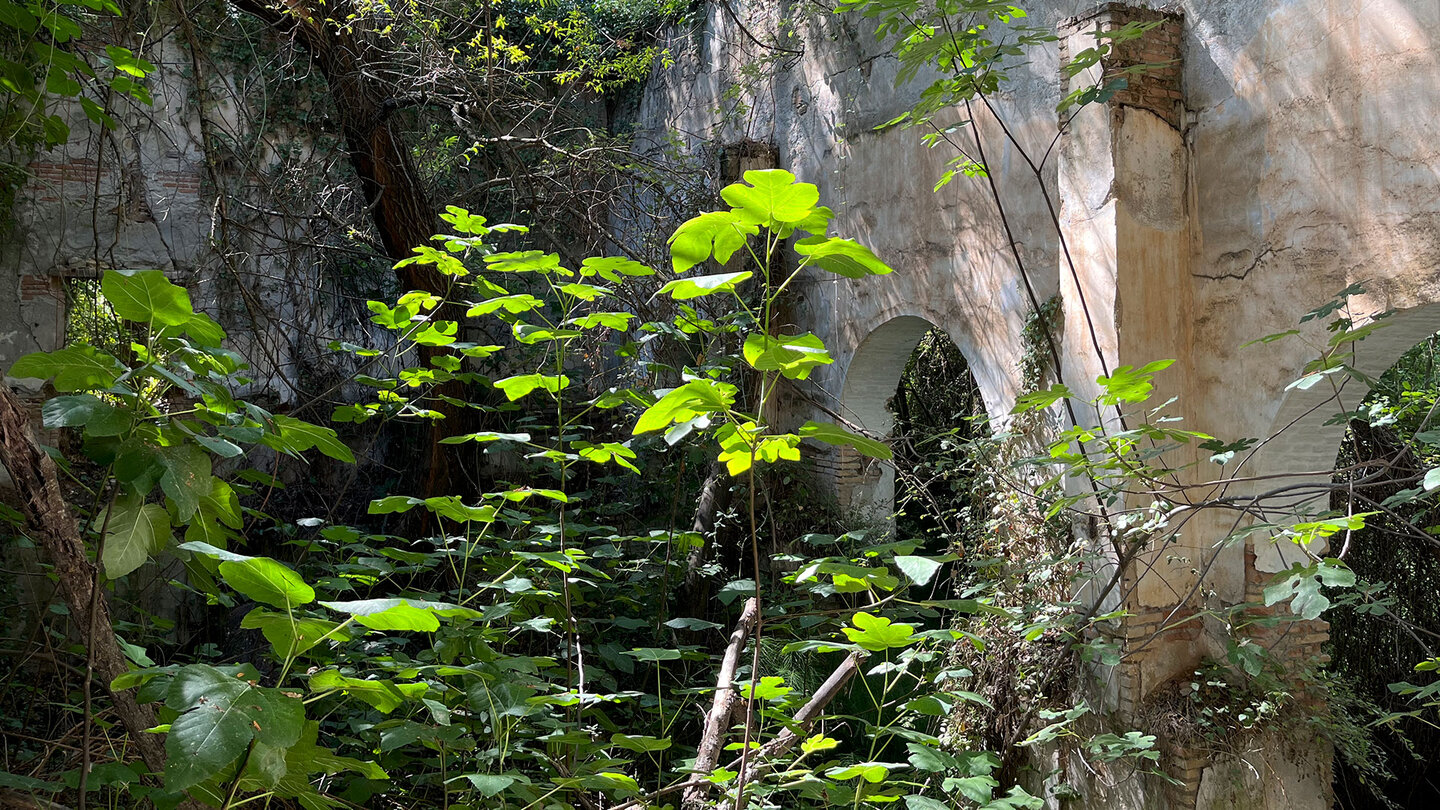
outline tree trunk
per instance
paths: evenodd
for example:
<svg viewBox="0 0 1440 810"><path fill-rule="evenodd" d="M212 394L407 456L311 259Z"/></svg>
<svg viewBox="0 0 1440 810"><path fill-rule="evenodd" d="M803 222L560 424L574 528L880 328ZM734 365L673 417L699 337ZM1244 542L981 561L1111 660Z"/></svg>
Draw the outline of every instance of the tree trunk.
<svg viewBox="0 0 1440 810"><path fill-rule="evenodd" d="M233 0L238 8L297 37L328 81L334 111L346 141L352 167L360 183L363 196L387 256L394 262L414 255L413 248L430 244L437 227L437 214L406 147L388 123L398 98L412 91L384 80L377 66L386 62L386 55L353 2L344 0L312 7L313 0L284 0L283 4L271 4L263 0ZM423 487L426 495L439 495L449 490L450 467L443 439L464 429L456 424L457 409L441 401L431 406L448 418L432 420ZM431 265L414 264L395 270L402 287L444 296L451 280ZM463 398L463 389L455 382L442 384L435 394L454 399ZM428 367L433 356L447 353L444 349L421 347L419 362ZM458 321L462 310L452 305L435 312L435 317Z"/></svg>
<svg viewBox="0 0 1440 810"><path fill-rule="evenodd" d="M712 589L710 580L704 576L702 570L707 561L711 547L719 540L716 526L719 513L728 508L731 497L731 480L723 463L712 461L699 495L691 531L701 535L703 543L687 553L685 578L677 595L678 615L697 618L707 618L711 608Z"/></svg>
<svg viewBox="0 0 1440 810"><path fill-rule="evenodd" d="M345 137L351 162L379 236L388 257L396 261L411 256L413 247L428 244L435 231L436 214L409 154L389 125L389 115L402 91L381 80L374 57L382 55L359 12L349 0L326 5L317 13L307 0L290 0L273 6L261 0L235 0L238 8L277 28L295 35L327 79L336 116ZM431 266L413 265L396 271L401 283L410 288L443 295L447 278ZM336 24L335 20L352 20L351 24Z"/></svg>
<svg viewBox="0 0 1440 810"><path fill-rule="evenodd" d="M110 694L116 713L151 771L163 773L166 758L162 736L144 731L156 725L156 717L150 706L139 704L131 692L110 689L113 680L130 669L117 641L104 592L91 595L97 580L96 564L90 561L76 522L65 501L58 482L54 462L32 436L26 412L8 387L0 384L0 461L9 473L23 502L30 529L54 568L60 592L83 639L93 626L93 648L89 650L94 672ZM91 617L92 598L97 610Z"/></svg>

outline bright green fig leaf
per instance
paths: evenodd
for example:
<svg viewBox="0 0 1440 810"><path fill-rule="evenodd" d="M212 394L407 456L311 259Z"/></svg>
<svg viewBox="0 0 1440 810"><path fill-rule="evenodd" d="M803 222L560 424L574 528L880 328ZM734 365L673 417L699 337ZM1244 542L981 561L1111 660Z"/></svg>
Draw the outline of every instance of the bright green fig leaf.
<svg viewBox="0 0 1440 810"><path fill-rule="evenodd" d="M737 285L752 277L753 273L749 271L726 273L674 279L659 290L659 294L667 294L677 300L688 300L718 293L733 293Z"/></svg>
<svg viewBox="0 0 1440 810"><path fill-rule="evenodd" d="M806 380L814 367L833 363L833 359L828 353L822 340L811 333L791 336L771 336L756 332L747 336L743 348L745 359L754 368L761 371L779 371L785 378Z"/></svg>
<svg viewBox="0 0 1440 810"><path fill-rule="evenodd" d="M856 613L852 619L853 627L841 628L848 639L866 650L877 651L907 646L913 642L914 626L894 623L889 619L861 611Z"/></svg>
<svg viewBox="0 0 1440 810"><path fill-rule="evenodd" d="M708 379L698 379L686 383L668 392L641 414L633 429L635 435L662 430L677 422L683 422L699 415L727 411L733 403L738 389L731 384Z"/></svg>
<svg viewBox="0 0 1440 810"><path fill-rule="evenodd" d="M390 680L371 680L344 676L335 669L319 671L310 677L309 686L315 692L339 690L372 706L384 714L388 714L411 700L419 700L430 689L426 683L397 684Z"/></svg>
<svg viewBox="0 0 1440 810"><path fill-rule="evenodd" d="M56 390L63 393L110 388L127 369L118 359L87 344L72 345L53 352L38 352L25 355L14 363L9 372L10 376L21 378L53 379L53 384Z"/></svg>
<svg viewBox="0 0 1440 810"><path fill-rule="evenodd" d="M815 236L795 242L795 252L803 257L802 266L814 265L824 270L847 278L856 279L872 275L882 275L891 273L892 269L878 258L869 248L852 240L834 237Z"/></svg>
<svg viewBox="0 0 1440 810"><path fill-rule="evenodd" d="M242 560L228 560L220 563L218 571L231 588L253 600L281 608L288 608L309 603L315 600L315 592L301 577L288 567L272 559L264 557L253 557Z"/></svg>
<svg viewBox="0 0 1440 810"><path fill-rule="evenodd" d="M354 616L357 622L364 626L378 630L432 632L439 627L438 617L460 617L477 619L483 616L477 611L451 604L412 599L386 598L343 602L320 602L324 607Z"/></svg>
<svg viewBox="0 0 1440 810"><path fill-rule="evenodd" d="M745 171L744 182L730 185L721 190L721 196L737 213L741 213L747 222L765 225L798 223L810 217L819 201L818 188L812 184L796 182L795 174L779 169Z"/></svg>
<svg viewBox="0 0 1440 810"><path fill-rule="evenodd" d="M543 389L553 394L569 386L569 378L563 375L555 376L536 374L517 375L493 382L494 387L503 391L509 400L513 401L525 396L537 389Z"/></svg>
<svg viewBox="0 0 1440 810"><path fill-rule="evenodd" d="M746 244L748 237L758 233L758 225L743 222L740 216L732 212L707 212L686 221L674 233L669 239L674 273L683 273L713 257L722 264L728 262L735 253Z"/></svg>
<svg viewBox="0 0 1440 810"><path fill-rule="evenodd" d="M188 293L185 289L170 282L161 270L126 271L108 270L102 276L101 291L117 315L125 319L141 323L169 326L187 325L195 316Z"/></svg>

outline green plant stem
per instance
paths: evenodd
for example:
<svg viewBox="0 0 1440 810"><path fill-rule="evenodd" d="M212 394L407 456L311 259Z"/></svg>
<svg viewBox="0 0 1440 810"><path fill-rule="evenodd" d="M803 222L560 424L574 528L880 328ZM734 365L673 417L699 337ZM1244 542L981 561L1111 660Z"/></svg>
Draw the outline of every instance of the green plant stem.
<svg viewBox="0 0 1440 810"><path fill-rule="evenodd" d="M241 760L236 775L229 787L222 806L221 810L230 810L238 790L256 743L252 737Z"/></svg>
<svg viewBox="0 0 1440 810"><path fill-rule="evenodd" d="M755 473L756 449L764 434L763 427L750 440L750 461L748 469L748 521L757 610L754 630L752 634L752 655L750 677L751 689L746 701L745 723L736 791L735 810L743 807L748 768L751 757L751 736L757 721L755 687L759 682L759 659L764 627L764 607L762 595L762 578L758 537L758 520L756 498L757 483ZM763 319L759 326L763 335L771 334L772 307L779 293L770 288L771 269L769 261L779 240L772 234L766 240L765 260L760 262L766 286L763 308ZM766 404L770 394L770 374L761 371L759 399L756 409L757 426L763 425Z"/></svg>

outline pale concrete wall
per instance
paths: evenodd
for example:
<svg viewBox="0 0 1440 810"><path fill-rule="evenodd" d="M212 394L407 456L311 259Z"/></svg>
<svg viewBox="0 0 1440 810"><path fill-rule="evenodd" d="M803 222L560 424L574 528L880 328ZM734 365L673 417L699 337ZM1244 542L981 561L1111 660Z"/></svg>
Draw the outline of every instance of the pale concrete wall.
<svg viewBox="0 0 1440 810"><path fill-rule="evenodd" d="M1366 283L1361 311L1399 310L1390 325L1362 344L1356 365L1376 374L1440 325L1440 29L1440 6L1429 0L1186 0L1165 7L1179 13L1173 93L1123 99L1084 112L1041 172L1076 265L1073 275L1035 179L988 113L975 115L1008 216L1040 300L1061 294L1066 304L1062 367L1067 383L1086 391L1104 369L1170 357L1178 361L1158 382L1163 394L1179 396L1185 425L1228 439L1277 435L1241 471L1265 474L1331 469L1343 428L1322 424L1339 406L1316 409L1317 391L1285 392L1326 336L1319 322L1303 326L1303 339L1241 348L1249 340L1294 328L1302 315L1354 281ZM896 66L857 19L805 13L780 3L730 3L751 33L804 54L759 49L724 10L712 7L697 27L673 41L675 64L655 73L642 104L642 130L655 139L676 132L692 147L743 140L772 141L781 167L820 187L823 201L838 211L832 232L862 240L896 268L895 275L856 282L818 273L800 286L799 324L825 338L838 362L815 373L806 394L880 434L890 427L883 405L923 323L944 328L969 360L992 416L1006 413L1019 389L1020 330L1031 307L986 186L963 178L933 193L949 151L922 147L918 131L872 129L908 108L924 81L895 88ZM1133 638L1146 637L1201 610L1255 598L1267 576L1298 559L1299 551L1262 542L1216 551L1234 517L1216 514L1188 522L1181 537L1142 560L1149 577L1135 588ZM1272 771L1289 775L1264 789L1190 761L1185 790L1167 793L1173 806L1322 806L1329 786L1326 756L1300 746ZM1033 52L995 105L1019 142L1038 156L1056 135L1060 83L1058 46ZM1226 630L1195 621L1169 632L1120 679L1121 703L1135 707L1201 658L1222 654ZM842 499L885 501L890 479L842 456L821 465L842 482ZM1055 28L1094 9L1094 3L1030 3L1031 21ZM1323 639L1323 626L1298 634L1307 650ZM1344 398L1351 407L1365 394L1352 383ZM1217 471L1202 466L1192 485ZM1133 795L1106 806L1136 806Z"/></svg>
<svg viewBox="0 0 1440 810"><path fill-rule="evenodd" d="M871 131L908 107L918 88L892 88L897 67L868 31L857 30L850 16L797 16L793 21L806 54L791 66L788 53L767 53L751 44L718 7L711 7L701 36L680 35L671 44L676 63L651 79L641 109L642 141L661 142L673 131L695 149L706 142L771 141L779 148L780 166L821 187L822 201L838 211L833 232L865 241L898 270L882 281L853 282L820 273L803 281L797 312L825 336L838 362L815 372L813 392L838 406L844 371L861 343L873 330L899 316L921 318L946 328L971 363L991 412L999 412L1016 394L1019 335L1025 312L1024 295L1014 276L999 221L982 188L961 180L934 194L931 188L944 170L945 151L921 146L917 131ZM1045 295L1055 294L1056 239L1038 196L1024 193L1027 178L1007 170L998 179L1016 206L1010 214ZM1041 53L1035 63L1020 73L1016 96L1021 137L1033 148L1043 148L1055 129L1043 116L1059 100L1052 76L1058 68L1054 53ZM752 30L773 37L778 13L771 3L733 4ZM1002 148L992 162L1012 161L1013 154Z"/></svg>
<svg viewBox="0 0 1440 810"><path fill-rule="evenodd" d="M1440 298L1440 194L1436 180L1440 117L1425 113L1440 103L1440 54L1430 32L1440 29L1440 7L1421 0L1363 4L1333 0L1175 3L1183 15L1184 119L1170 165L1163 195L1156 190L1155 161L1142 156L1128 193L1106 167L1087 167L1090 199L1080 214L1096 212L1115 190L1135 196L1148 217L1185 218L1189 282L1171 279L1125 303L1112 284L1086 291L1102 328L1102 351L1132 362L1158 358L1134 353L1171 347L1183 356L1172 374L1194 393L1194 419L1225 436L1264 435L1278 417L1282 391L1310 354L1302 345L1281 344L1239 349L1246 340L1293 327L1299 316L1354 280L1368 281L1373 308L1414 308ZM780 44L804 50L803 56L758 49L717 6L709 9L700 29L675 37L673 67L656 72L641 107L642 140L676 134L690 145L757 140L776 144L780 166L821 187L822 200L838 210L833 231L865 241L898 270L893 276L854 282L819 273L802 285L801 314L829 341L838 363L813 375L817 394L839 403L848 362L871 331L898 316L921 317L948 330L970 362L992 413L1004 413L1016 392L1020 326L1029 307L984 184L962 178L933 193L947 151L922 147L917 130L870 131L910 105L921 84L894 88L895 63L851 17L782 12L770 3L733 4L749 29L772 38L783 20L793 35ZM1042 298L1059 293L1058 241L1032 178L983 110L978 116L1010 220ZM1059 79L1056 50L1040 48L1019 69L997 105L1022 144L1038 155L1055 135ZM1037 24L1052 25L1091 9L1090 3L1048 2L1030 12ZM1164 317L1118 344L1127 303L1131 312L1165 306ZM1066 336L1075 378L1096 367L1078 335ZM1116 146L1121 166L1147 142L1130 121ZM1053 155L1043 175L1054 195L1058 162ZM1172 210L1153 208L1160 196ZM1138 268L1134 286L1148 283Z"/></svg>

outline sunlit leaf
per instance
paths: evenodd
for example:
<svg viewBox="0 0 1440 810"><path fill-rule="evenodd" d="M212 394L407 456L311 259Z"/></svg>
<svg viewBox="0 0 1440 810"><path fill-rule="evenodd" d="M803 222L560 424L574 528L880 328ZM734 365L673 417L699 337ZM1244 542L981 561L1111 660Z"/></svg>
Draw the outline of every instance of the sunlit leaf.
<svg viewBox="0 0 1440 810"><path fill-rule="evenodd" d="M836 425L811 421L803 424L797 433L800 437L812 439L832 445L853 447L865 456L889 461L894 455L890 447L882 442L850 432Z"/></svg>
<svg viewBox="0 0 1440 810"><path fill-rule="evenodd" d="M878 258L869 248L852 240L833 237L815 236L795 242L795 252L804 257L803 265L813 265L832 273L848 278L855 279L873 275L891 274L892 269Z"/></svg>
<svg viewBox="0 0 1440 810"><path fill-rule="evenodd" d="M718 293L733 293L737 285L752 277L753 273L749 271L735 272L674 279L659 290L659 294L667 294L677 300L688 300Z"/></svg>
<svg viewBox="0 0 1440 810"><path fill-rule="evenodd" d="M867 650L877 651L906 646L913 643L914 627L910 625L893 623L890 619L873 615L863 611L856 613L852 618L853 627L841 628L850 641Z"/></svg>
<svg viewBox="0 0 1440 810"><path fill-rule="evenodd" d="M749 236L758 233L758 225L744 222L740 216L732 212L707 212L686 221L672 235L669 240L674 273L683 273L713 256L721 264L727 263L737 250L744 246Z"/></svg>
<svg viewBox="0 0 1440 810"><path fill-rule="evenodd" d="M79 344L66 347L53 352L38 352L25 355L15 362L7 373L11 376L21 378L53 379L54 388L61 393L110 388L126 369L118 359L87 344Z"/></svg>
<svg viewBox="0 0 1440 810"><path fill-rule="evenodd" d="M101 288L103 294L117 315L132 321L170 326L187 324L195 315L187 290L169 281L161 270L124 271L108 270L103 273Z"/></svg>
<svg viewBox="0 0 1440 810"><path fill-rule="evenodd" d="M426 683L413 683L397 684L391 680L354 678L346 676L333 669L326 669L310 676L309 685L313 693L337 690L356 698L375 708L384 714L388 714L411 700L418 700L429 690Z"/></svg>
<svg viewBox="0 0 1440 810"><path fill-rule="evenodd" d="M761 371L780 371L783 376L792 379L807 379L813 367L833 363L833 359L828 353L822 340L811 333L789 336L771 336L756 332L747 336L743 346L745 360L754 368Z"/></svg>
<svg viewBox="0 0 1440 810"><path fill-rule="evenodd" d="M732 184L721 190L721 197L736 211L744 215L746 221L758 224L780 223L784 224L797 223L811 216L819 200L819 191L813 184L796 182L795 176L787 171L776 169L746 171L743 176L745 182Z"/></svg>

